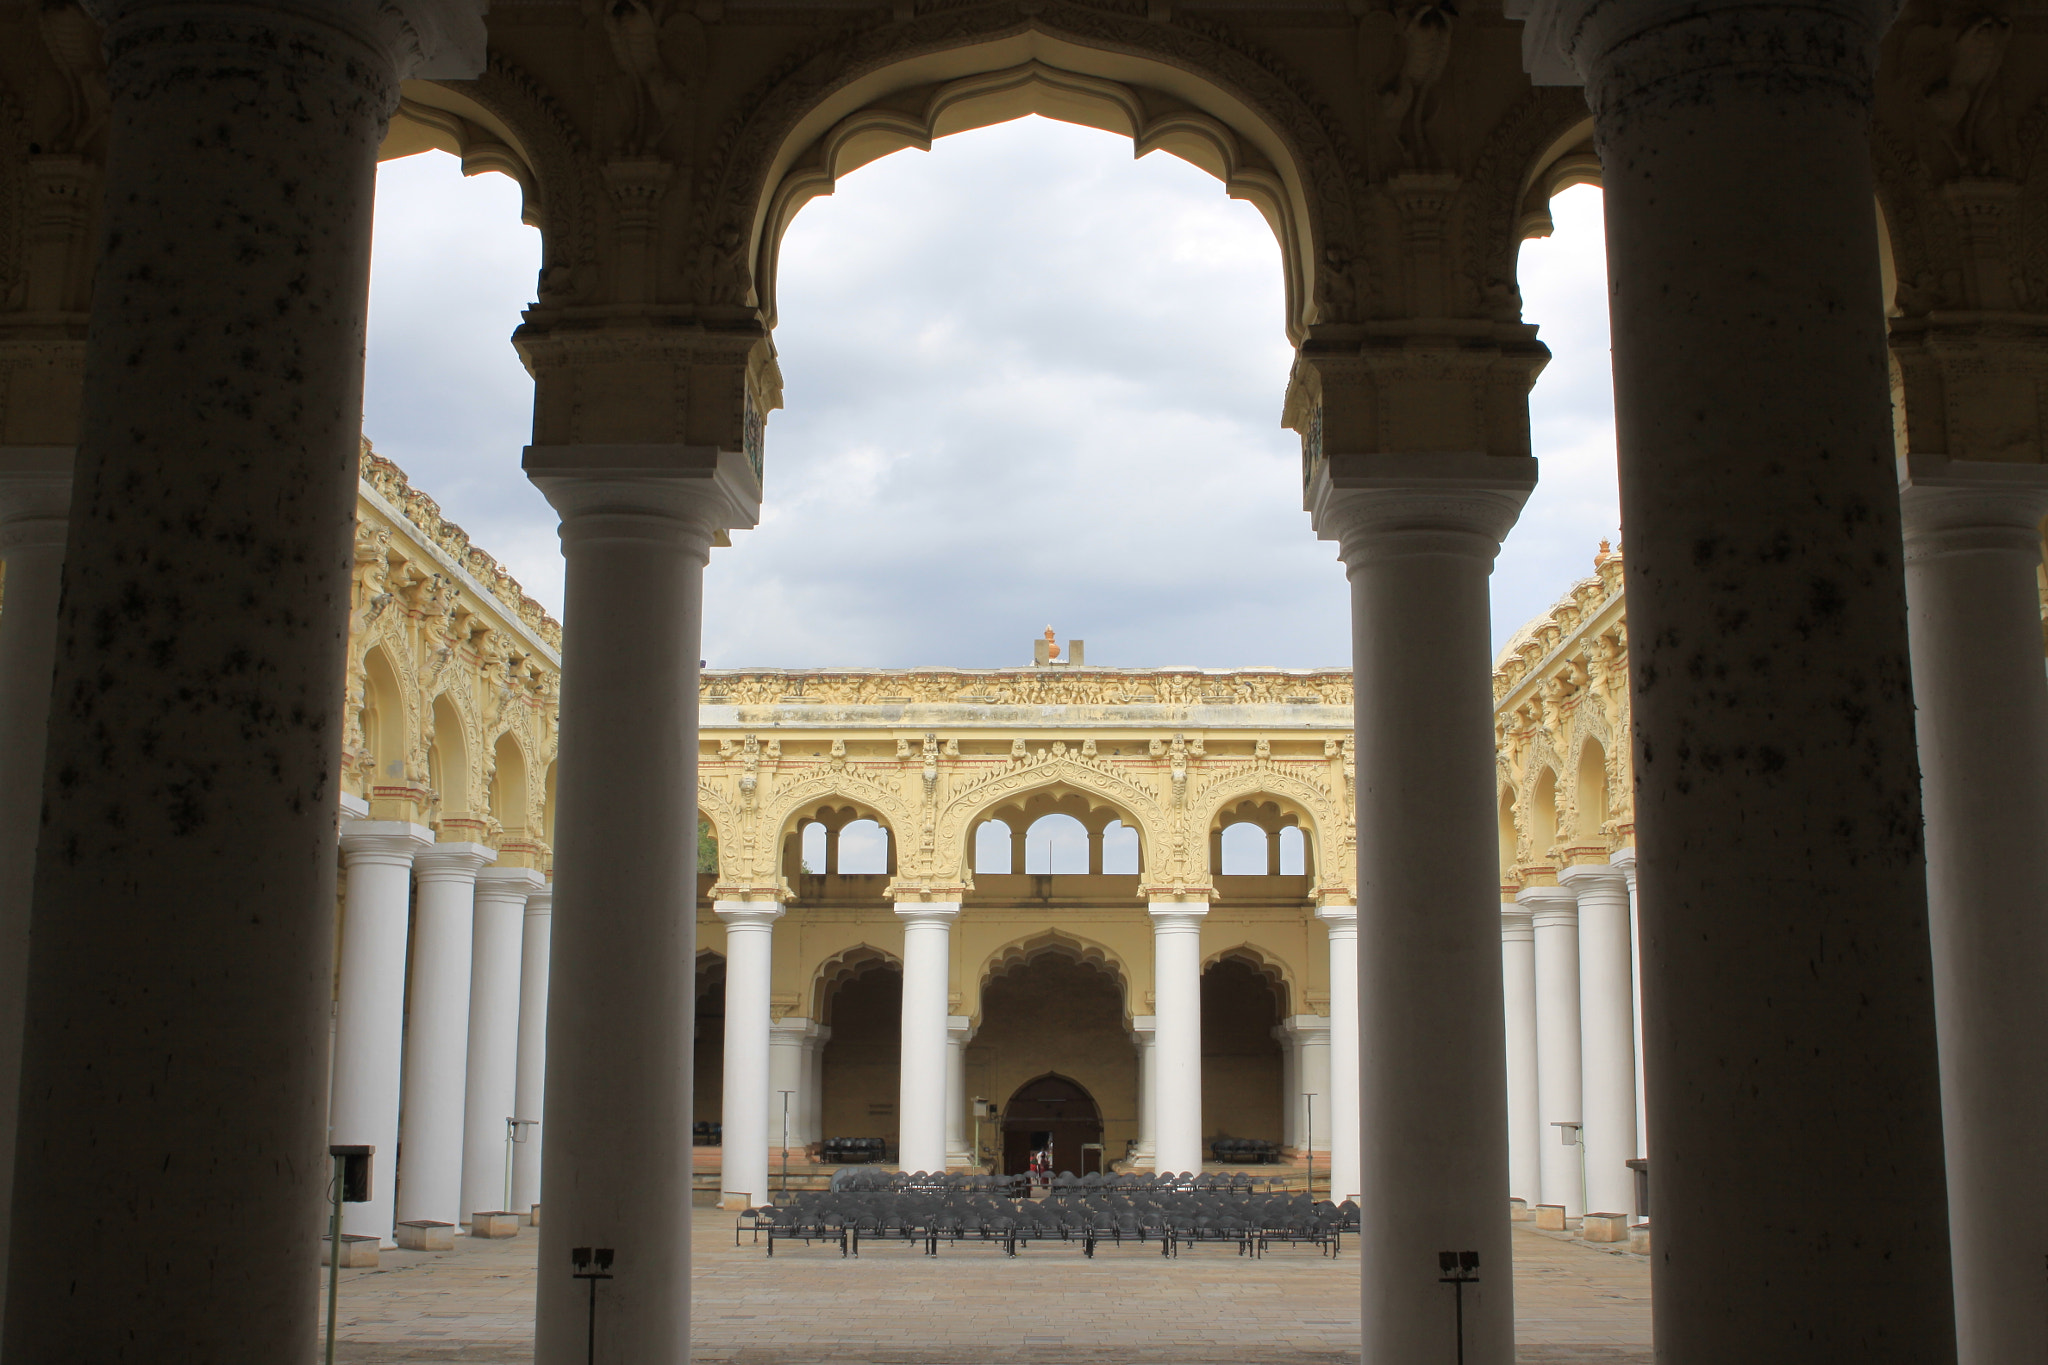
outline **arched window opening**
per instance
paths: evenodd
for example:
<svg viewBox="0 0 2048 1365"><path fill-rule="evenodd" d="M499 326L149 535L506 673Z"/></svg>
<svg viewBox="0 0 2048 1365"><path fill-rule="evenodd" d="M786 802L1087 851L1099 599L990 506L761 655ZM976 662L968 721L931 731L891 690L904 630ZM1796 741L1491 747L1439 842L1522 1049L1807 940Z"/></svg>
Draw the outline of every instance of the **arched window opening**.
<svg viewBox="0 0 2048 1365"><path fill-rule="evenodd" d="M524 753L517 742L509 732L500 737L496 746L492 813L506 833L524 833L527 827L528 813L528 793Z"/></svg>
<svg viewBox="0 0 2048 1365"><path fill-rule="evenodd" d="M1013 855L1012 848L1013 835L1006 822L999 820L988 820L977 827L974 844L974 869L977 874L1007 874L1011 872Z"/></svg>
<svg viewBox="0 0 2048 1365"><path fill-rule="evenodd" d="M1546 768L1538 778L1532 796L1531 819L1531 857L1539 863L1548 864L1559 833L1556 798L1557 794L1557 777L1554 770Z"/></svg>
<svg viewBox="0 0 2048 1365"><path fill-rule="evenodd" d="M886 874L893 870L893 855L889 830L872 819L861 819L848 823L838 833L838 872L843 875L863 875Z"/></svg>
<svg viewBox="0 0 2048 1365"><path fill-rule="evenodd" d="M1102 834L1102 873L1109 875L1137 875L1141 873L1140 846L1138 830L1118 819L1107 826Z"/></svg>
<svg viewBox="0 0 2048 1365"><path fill-rule="evenodd" d="M1512 792L1505 790L1501 792L1499 807L1499 862L1502 883L1507 883L1516 865L1518 839L1515 821L1515 802Z"/></svg>
<svg viewBox="0 0 2048 1365"><path fill-rule="evenodd" d="M1606 768L1604 750L1596 740L1587 739L1581 745L1575 790L1577 823L1575 838L1577 843L1591 845L1606 841L1605 823L1608 818Z"/></svg>
<svg viewBox="0 0 2048 1365"><path fill-rule="evenodd" d="M441 815L467 813L470 801L470 770L464 731L460 716L446 693L436 697L432 706L434 737L429 749L429 784L439 799Z"/></svg>
<svg viewBox="0 0 2048 1365"><path fill-rule="evenodd" d="M404 694L395 671L381 649L371 649L365 658L365 686L362 725L364 743L373 758L376 785L398 783L404 781L407 744Z"/></svg>
<svg viewBox="0 0 2048 1365"><path fill-rule="evenodd" d="M806 875L822 875L827 867L828 831L823 823L814 820L805 822L802 827L800 844L801 852L800 871Z"/></svg>
<svg viewBox="0 0 2048 1365"><path fill-rule="evenodd" d="M1089 833L1079 820L1065 814L1052 814L1040 818L1031 825L1026 835L1025 872L1037 874L1086 874L1089 870Z"/></svg>
<svg viewBox="0 0 2048 1365"><path fill-rule="evenodd" d="M1222 861L1219 869L1220 875L1265 875L1268 871L1268 834L1263 828L1248 822L1239 822L1223 828L1221 840Z"/></svg>
<svg viewBox="0 0 2048 1365"><path fill-rule="evenodd" d="M1278 833L1278 875L1298 876L1307 875L1306 839L1305 832L1297 826L1285 826Z"/></svg>

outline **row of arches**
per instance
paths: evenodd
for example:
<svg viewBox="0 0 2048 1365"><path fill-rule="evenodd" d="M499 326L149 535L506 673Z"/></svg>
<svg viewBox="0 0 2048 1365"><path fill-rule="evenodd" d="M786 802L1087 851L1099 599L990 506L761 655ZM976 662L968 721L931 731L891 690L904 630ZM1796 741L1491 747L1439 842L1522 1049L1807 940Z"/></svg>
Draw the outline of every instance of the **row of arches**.
<svg viewBox="0 0 2048 1365"><path fill-rule="evenodd" d="M1100 1143L1098 1162L1118 1159L1139 1136L1141 1082L1138 1038L1129 1025L1129 983L1115 959L1062 935L1043 935L992 955L978 985L977 1024L965 1054L968 1095L999 1105L997 1120L978 1140L1006 1171L1022 1169L1041 1132L1052 1133L1056 1169L1084 1170L1083 1142ZM1201 974L1204 1136L1281 1141L1291 1134L1285 1108L1285 1055L1280 1033L1297 993L1281 968L1255 947L1243 945L1212 954ZM813 1017L826 1034L819 1060L816 1132L799 1138L879 1138L893 1144L898 1136L902 991L902 963L891 953L862 946L821 966L811 994ZM723 1101L724 958L707 950L697 960L694 1120L719 1122Z"/></svg>

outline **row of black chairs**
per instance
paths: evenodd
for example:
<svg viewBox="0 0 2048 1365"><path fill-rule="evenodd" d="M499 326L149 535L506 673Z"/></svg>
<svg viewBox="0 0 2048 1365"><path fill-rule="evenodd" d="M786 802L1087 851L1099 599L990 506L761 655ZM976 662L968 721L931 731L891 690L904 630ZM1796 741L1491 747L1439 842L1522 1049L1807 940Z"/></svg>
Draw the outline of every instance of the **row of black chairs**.
<svg viewBox="0 0 2048 1365"><path fill-rule="evenodd" d="M1238 1138L1217 1138L1210 1143L1212 1159L1219 1163L1232 1164L1271 1164L1281 1160L1281 1144L1269 1140Z"/></svg>
<svg viewBox="0 0 2048 1365"><path fill-rule="evenodd" d="M722 1123L718 1122L697 1121L693 1123L692 1132L693 1146L722 1146Z"/></svg>
<svg viewBox="0 0 2048 1365"><path fill-rule="evenodd" d="M1078 1243L1091 1259L1100 1244L1158 1244L1161 1256L1177 1257L1184 1246L1231 1245L1240 1255L1261 1256L1275 1244L1316 1245L1324 1254L1337 1255L1343 1233L1359 1229L1359 1210L1350 1200L1339 1206L1301 1194L1248 1195L1216 1190L1200 1191L1170 1189L1055 1193L1038 1200L952 1190L844 1190L788 1196L784 1206L766 1205L741 1214L735 1226L735 1245L745 1230L773 1256L776 1240L837 1243L843 1256L858 1256L862 1241L916 1243L934 1257L941 1242L997 1244L1011 1257L1034 1242Z"/></svg>
<svg viewBox="0 0 2048 1365"><path fill-rule="evenodd" d="M964 1172L845 1171L835 1174L832 1189L843 1192L881 1192L902 1193L911 1191L993 1193L1022 1198L1034 1184L1057 1192L1113 1191L1117 1192L1162 1191L1237 1193L1269 1192L1287 1183L1284 1175L1261 1176L1243 1172L1190 1173L1180 1172L1089 1173L1078 1177L1067 1171L1048 1177L1025 1174L998 1175Z"/></svg>
<svg viewBox="0 0 2048 1365"><path fill-rule="evenodd" d="M829 1138L821 1144L821 1160L827 1164L856 1164L885 1162L887 1158L888 1145L885 1138L873 1137L869 1138Z"/></svg>

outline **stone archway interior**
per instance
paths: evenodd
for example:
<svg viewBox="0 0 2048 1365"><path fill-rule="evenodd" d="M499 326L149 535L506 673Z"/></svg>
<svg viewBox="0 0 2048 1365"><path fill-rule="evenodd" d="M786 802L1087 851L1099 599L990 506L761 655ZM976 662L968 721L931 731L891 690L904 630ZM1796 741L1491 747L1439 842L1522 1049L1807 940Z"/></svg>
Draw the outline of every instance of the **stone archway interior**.
<svg viewBox="0 0 2048 1365"><path fill-rule="evenodd" d="M1228 955L1207 968L1201 979L1202 1096L1205 1143L1218 1137L1249 1138L1278 1142L1283 1139L1283 1051L1273 1032L1282 1020L1282 1006L1272 980L1250 962Z"/></svg>
<svg viewBox="0 0 2048 1365"><path fill-rule="evenodd" d="M1025 1083L1011 1096L1003 1111L1003 1172L1012 1174L1028 1169L1033 1152L1048 1152L1054 1172L1081 1174L1102 1171L1102 1116L1094 1099L1084 1087L1063 1076L1048 1074Z"/></svg>
<svg viewBox="0 0 2048 1365"><path fill-rule="evenodd" d="M821 1138L828 1140L842 1138L883 1138L893 1150L899 1135L897 1099L900 1089L901 1026L903 975L897 966L875 959L838 984L827 998L827 1023L833 1031L822 1052Z"/></svg>
<svg viewBox="0 0 2048 1365"><path fill-rule="evenodd" d="M692 1123L719 1123L722 1117L726 963L724 958L716 954L705 954L699 958L696 975Z"/></svg>
<svg viewBox="0 0 2048 1365"><path fill-rule="evenodd" d="M1080 1173L1081 1142L1102 1142L1106 1159L1117 1159L1138 1133L1138 1058L1125 1023L1122 992L1114 974L1059 952L1045 952L990 979L982 990L982 1022L970 1051L969 1089L975 1093L1016 1098L1039 1079L1051 1076L1088 1097L1093 1129L1089 1137L1070 1132L1055 1148L1055 1160L1073 1163L1054 1167ZM1012 1168L1012 1111L1005 1108L1004 1169Z"/></svg>

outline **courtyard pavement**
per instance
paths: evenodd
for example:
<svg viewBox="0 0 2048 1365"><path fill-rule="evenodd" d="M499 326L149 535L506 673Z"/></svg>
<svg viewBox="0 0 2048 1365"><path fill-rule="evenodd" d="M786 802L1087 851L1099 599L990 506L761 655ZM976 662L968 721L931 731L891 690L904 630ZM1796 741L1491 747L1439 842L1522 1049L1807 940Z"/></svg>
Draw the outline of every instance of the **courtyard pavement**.
<svg viewBox="0 0 2048 1365"><path fill-rule="evenodd" d="M779 1247L772 1261L754 1246L732 1247L732 1215L699 1208L695 1234L694 1358L705 1365L806 1365L824 1361L895 1365L1332 1365L1358 1360L1357 1260L1349 1250L1333 1261L1308 1248L1274 1248L1263 1260L1246 1260L1224 1246L1200 1247L1169 1261L1145 1247L1104 1248L1092 1262L1075 1249L1038 1244L1012 1261L990 1246L944 1247L935 1260L901 1244L876 1245L857 1259L842 1259L836 1248ZM452 1361L513 1365L529 1362L538 1234L524 1229L515 1240L481 1241L458 1237L451 1253L384 1252L378 1269L342 1272L337 1361L357 1365ZM1642 1256L1599 1250L1517 1226L1514 1239L1519 1359L1551 1365L1650 1365L1649 1266Z"/></svg>

